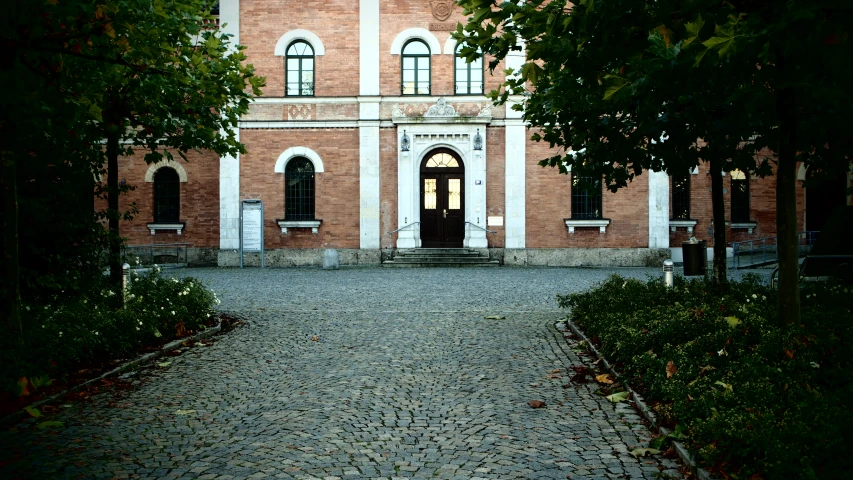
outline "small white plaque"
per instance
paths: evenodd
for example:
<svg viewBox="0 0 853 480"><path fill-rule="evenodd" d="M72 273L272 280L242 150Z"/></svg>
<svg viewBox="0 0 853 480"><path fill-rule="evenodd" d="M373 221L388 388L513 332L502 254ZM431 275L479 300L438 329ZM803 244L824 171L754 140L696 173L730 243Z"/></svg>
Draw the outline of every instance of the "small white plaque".
<svg viewBox="0 0 853 480"><path fill-rule="evenodd" d="M504 225L503 216L488 216L487 219L487 226L502 226Z"/></svg>

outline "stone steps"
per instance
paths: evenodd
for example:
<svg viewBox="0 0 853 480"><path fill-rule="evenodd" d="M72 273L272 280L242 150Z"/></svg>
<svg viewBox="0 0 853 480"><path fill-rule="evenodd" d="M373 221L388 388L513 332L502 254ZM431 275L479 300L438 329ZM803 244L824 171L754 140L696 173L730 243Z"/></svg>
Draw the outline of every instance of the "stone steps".
<svg viewBox="0 0 853 480"><path fill-rule="evenodd" d="M461 248L422 248L420 249L413 249L399 250L392 259L382 263L382 267L393 268L418 268L441 267L496 267L501 264L496 260L489 260L488 255L476 250Z"/></svg>

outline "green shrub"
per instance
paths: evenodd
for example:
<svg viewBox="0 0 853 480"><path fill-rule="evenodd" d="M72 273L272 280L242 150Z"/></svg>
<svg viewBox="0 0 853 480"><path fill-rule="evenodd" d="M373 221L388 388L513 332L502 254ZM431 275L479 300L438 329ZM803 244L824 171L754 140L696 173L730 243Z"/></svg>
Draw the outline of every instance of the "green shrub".
<svg viewBox="0 0 853 480"><path fill-rule="evenodd" d="M749 277L721 292L710 282L677 278L674 288L668 290L658 279L645 282L613 276L589 292L557 297L561 307L571 308L571 317L588 335L599 341L601 352L618 367L631 385L641 390L656 409L664 424L685 426L688 446L705 466L744 478L757 473L767 479L798 478L845 478L853 468L848 451L853 444L853 416L849 413L853 397L853 292L849 286L825 283L807 284L802 287L802 325L780 328L776 318L776 292L761 283L757 277Z"/></svg>
<svg viewBox="0 0 853 480"><path fill-rule="evenodd" d="M131 272L125 309L115 307L121 304L118 292L111 291L104 282L85 294L72 299L57 297L48 305L26 305L22 312L24 327L23 342L15 336L6 335L0 341L0 390L15 392L17 379L24 377L30 378L47 374L52 378L60 378L83 365L91 365L125 356L175 337L204 329L204 323L220 300L199 281L192 278L165 278L157 267L148 273L139 276Z"/></svg>

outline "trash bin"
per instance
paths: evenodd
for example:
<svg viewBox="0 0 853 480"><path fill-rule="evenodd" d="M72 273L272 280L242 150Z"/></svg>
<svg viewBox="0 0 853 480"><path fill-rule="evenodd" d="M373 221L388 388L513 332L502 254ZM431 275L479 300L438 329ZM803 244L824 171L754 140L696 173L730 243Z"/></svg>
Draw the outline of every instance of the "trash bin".
<svg viewBox="0 0 853 480"><path fill-rule="evenodd" d="M686 276L704 276L706 273L707 257L707 244L705 240L699 241L692 237L689 241L682 242L682 247L684 274Z"/></svg>

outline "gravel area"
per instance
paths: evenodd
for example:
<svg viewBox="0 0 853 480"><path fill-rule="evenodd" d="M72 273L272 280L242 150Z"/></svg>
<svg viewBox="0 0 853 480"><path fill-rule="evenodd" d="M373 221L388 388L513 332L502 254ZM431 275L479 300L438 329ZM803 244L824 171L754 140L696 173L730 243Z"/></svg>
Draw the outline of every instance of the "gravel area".
<svg viewBox="0 0 853 480"><path fill-rule="evenodd" d="M188 269L171 272L203 279L222 299L221 309L248 319L248 324L219 339L212 347L193 347L164 367L129 376L136 388L116 398L111 392L61 408L50 420L62 421L62 428L35 429L31 424L21 432L0 434L0 478L106 478L489 479L640 478L679 477L674 461L657 456L635 459L628 450L647 444L651 434L626 404L612 405L589 385L561 387L568 382L567 370L581 362L553 325L564 315L555 304L554 294L582 290L614 273L641 278L660 275L659 269L401 269L355 268L332 271L313 269ZM530 408L530 400L544 400L545 408Z"/></svg>

